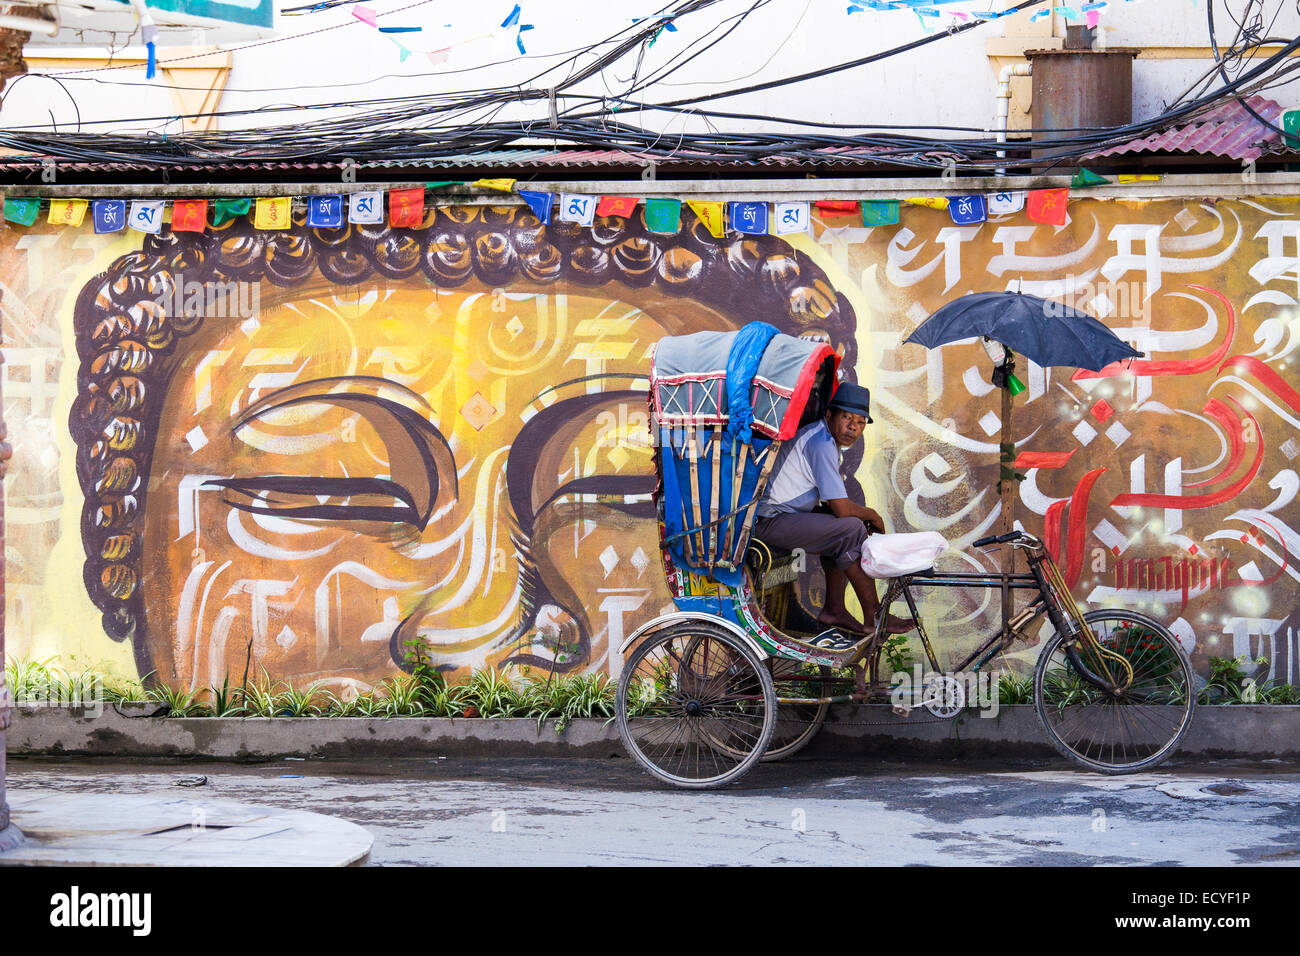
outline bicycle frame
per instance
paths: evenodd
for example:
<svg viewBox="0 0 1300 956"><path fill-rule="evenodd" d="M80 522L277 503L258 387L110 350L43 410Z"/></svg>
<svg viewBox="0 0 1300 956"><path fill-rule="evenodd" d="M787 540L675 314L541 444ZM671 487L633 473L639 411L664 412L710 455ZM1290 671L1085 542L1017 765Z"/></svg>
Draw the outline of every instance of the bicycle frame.
<svg viewBox="0 0 1300 956"><path fill-rule="evenodd" d="M913 591L914 587L999 589L1003 598L1003 608L1010 605L1006 599L1013 590L1037 591L1037 599L1010 618L954 668L955 672L978 671L1022 634L1024 628L1045 614L1057 630L1073 636L1065 649L1070 662L1087 682L1108 693L1114 694L1126 685L1110 675L1103 657L1112 656L1127 670L1127 662L1105 651L1096 641L1053 560L1036 537L1022 532L1020 539L1008 542L1027 551L1028 573L927 573L892 579L881 602L881 613L871 645L882 644L887 637L882 631L891 603L901 597L907 605L931 667L938 672L941 668L918 610ZM1084 645L1106 676L1101 676L1084 662L1079 652L1079 644Z"/></svg>

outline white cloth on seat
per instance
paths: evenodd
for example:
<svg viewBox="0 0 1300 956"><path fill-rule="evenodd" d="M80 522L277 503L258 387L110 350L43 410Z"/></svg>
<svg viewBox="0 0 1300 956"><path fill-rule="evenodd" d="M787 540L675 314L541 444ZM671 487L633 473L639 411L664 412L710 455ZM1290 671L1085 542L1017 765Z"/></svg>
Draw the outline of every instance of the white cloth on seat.
<svg viewBox="0 0 1300 956"><path fill-rule="evenodd" d="M860 562L865 573L873 578L887 578L913 574L930 568L935 560L947 547L946 539L937 532L927 532L869 535L863 544Z"/></svg>

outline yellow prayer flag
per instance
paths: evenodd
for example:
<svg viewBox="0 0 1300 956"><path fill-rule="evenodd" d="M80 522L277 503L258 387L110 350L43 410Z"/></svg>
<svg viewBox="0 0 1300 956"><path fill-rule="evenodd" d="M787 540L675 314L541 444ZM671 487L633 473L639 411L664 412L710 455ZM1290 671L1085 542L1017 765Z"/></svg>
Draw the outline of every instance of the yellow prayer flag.
<svg viewBox="0 0 1300 956"><path fill-rule="evenodd" d="M87 199L51 199L48 220L50 224L70 226L80 226L84 218L88 205Z"/></svg>
<svg viewBox="0 0 1300 956"><path fill-rule="evenodd" d="M688 200L687 204L709 231L716 238L722 238L725 233L725 206L723 201L694 201Z"/></svg>
<svg viewBox="0 0 1300 956"><path fill-rule="evenodd" d="M278 198L258 198L256 202L254 222L255 229L264 230L288 229L291 225L291 197L280 197Z"/></svg>
<svg viewBox="0 0 1300 956"><path fill-rule="evenodd" d="M1119 183L1152 182L1157 182L1162 178L1157 174L1120 174L1117 178Z"/></svg>
<svg viewBox="0 0 1300 956"><path fill-rule="evenodd" d="M904 200L907 204L922 206L935 209L947 209L949 204L948 198L943 197L909 197Z"/></svg>
<svg viewBox="0 0 1300 956"><path fill-rule="evenodd" d="M504 178L502 179L480 179L473 183L475 187L495 190L505 192L513 192L516 181L516 179Z"/></svg>

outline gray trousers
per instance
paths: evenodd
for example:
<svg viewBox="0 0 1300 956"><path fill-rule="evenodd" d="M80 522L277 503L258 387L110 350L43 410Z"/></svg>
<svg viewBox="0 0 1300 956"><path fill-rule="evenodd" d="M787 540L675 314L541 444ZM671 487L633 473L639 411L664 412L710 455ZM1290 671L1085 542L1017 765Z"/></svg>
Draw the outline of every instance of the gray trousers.
<svg viewBox="0 0 1300 956"><path fill-rule="evenodd" d="M757 518L753 534L770 546L789 551L800 549L806 554L817 555L829 561L842 571L860 560L867 529L863 521L856 517L838 517L832 514L816 512L795 512Z"/></svg>

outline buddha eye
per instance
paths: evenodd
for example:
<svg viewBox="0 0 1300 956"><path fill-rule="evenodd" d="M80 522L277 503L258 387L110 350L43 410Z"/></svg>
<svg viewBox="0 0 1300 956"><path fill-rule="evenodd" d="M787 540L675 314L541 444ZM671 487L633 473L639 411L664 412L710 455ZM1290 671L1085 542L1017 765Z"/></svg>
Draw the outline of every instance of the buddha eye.
<svg viewBox="0 0 1300 956"><path fill-rule="evenodd" d="M335 478L316 476L258 476L244 479L217 479L206 482L204 487L225 488L227 504L246 512L307 519L404 522L421 529L428 518L421 515L410 492L395 481L378 478Z"/></svg>
<svg viewBox="0 0 1300 956"><path fill-rule="evenodd" d="M361 377L348 377L317 380L294 385L267 396L240 415L230 430L234 436L253 423L273 420L275 413L291 406L313 404L337 407L365 421L383 447L390 475L333 477L310 474L239 475L207 481L204 487L224 489L226 504L249 513L318 520L398 522L423 530L437 510L458 497L456 464L449 445L438 428L410 404L427 407L420 396L384 380Z"/></svg>

